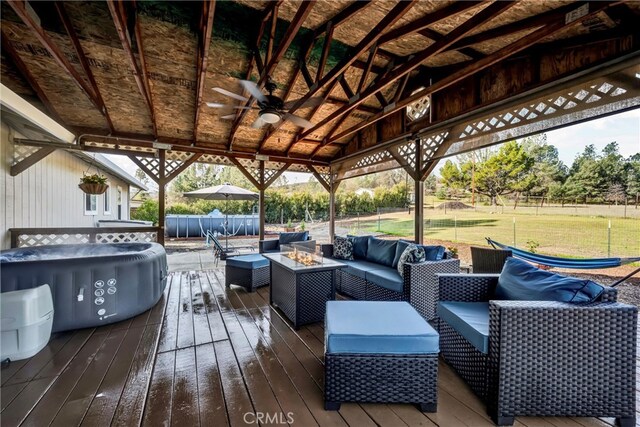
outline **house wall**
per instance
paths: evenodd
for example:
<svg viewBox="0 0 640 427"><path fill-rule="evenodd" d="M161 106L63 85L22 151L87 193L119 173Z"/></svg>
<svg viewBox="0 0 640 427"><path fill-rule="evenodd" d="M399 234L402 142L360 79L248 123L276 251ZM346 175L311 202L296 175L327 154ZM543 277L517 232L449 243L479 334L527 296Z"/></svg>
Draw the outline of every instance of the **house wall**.
<svg viewBox="0 0 640 427"><path fill-rule="evenodd" d="M129 185L122 180L101 170L101 173L108 177L111 200L111 214L104 214L104 195L97 196L97 215L85 215L84 204L84 194L78 187L80 178L89 166L86 162L64 150L57 150L39 162L15 177L10 176L10 170L13 159L13 149L9 138L10 128L2 121L0 140L1 167L0 176L0 247L5 250L11 246L9 228L61 227L93 227L98 219L117 219L116 187L120 187L122 191L122 219L129 219ZM93 166L91 172L96 173Z"/></svg>

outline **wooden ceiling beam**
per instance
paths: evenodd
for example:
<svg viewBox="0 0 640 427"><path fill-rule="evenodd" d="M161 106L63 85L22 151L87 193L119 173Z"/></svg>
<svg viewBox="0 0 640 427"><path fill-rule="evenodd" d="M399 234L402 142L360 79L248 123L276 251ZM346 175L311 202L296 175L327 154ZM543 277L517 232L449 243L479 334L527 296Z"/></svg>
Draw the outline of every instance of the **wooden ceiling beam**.
<svg viewBox="0 0 640 427"><path fill-rule="evenodd" d="M552 18L548 18L548 23L541 28L527 35L486 57L476 61L470 61L468 65L444 77L430 86L399 101L393 108L389 108L346 130L335 136L330 142L336 141L350 135L379 120L404 108L419 99L450 86L519 52L558 32L583 21L619 2L588 2L589 11L567 23L567 14L559 11ZM573 9L566 13L578 10L583 7L584 3L573 4ZM412 124L412 130L419 130L421 120Z"/></svg>
<svg viewBox="0 0 640 427"><path fill-rule="evenodd" d="M398 3L362 40L359 44L352 49L351 56L346 57L335 66L324 76L313 84L308 92L293 105L289 110L290 114L294 112L304 104L307 100L315 95L321 90L325 89L336 79L341 77L344 73L357 59L361 54L371 48L372 45L376 44L382 33L385 29L392 26L407 12L411 9L416 0L409 0ZM268 131L263 141L262 146L271 137L280 126L282 122L280 122L274 127L272 127L272 131ZM286 151L288 152L292 144L289 144ZM353 3L347 8L355 7ZM334 28L337 26L334 22ZM361 9L360 6L356 11ZM297 138L293 142L297 142Z"/></svg>
<svg viewBox="0 0 640 427"><path fill-rule="evenodd" d="M326 27L322 53L319 62L316 75L315 82L319 81L323 75L325 66L327 61L331 43L333 39L333 31L334 27L330 20Z"/></svg>
<svg viewBox="0 0 640 427"><path fill-rule="evenodd" d="M95 107L104 115L106 110L99 101L91 86L84 79L73 66L64 54L35 19L32 13L27 10L27 5L25 1L9 1L8 3L13 10L19 17L25 25L31 29L40 42L51 55L54 60L60 65L88 98Z"/></svg>
<svg viewBox="0 0 640 427"><path fill-rule="evenodd" d="M207 72L209 51L213 27L213 22L215 10L215 0L204 0L201 18L202 21L197 48L197 56L196 60L197 68L197 75L195 115L194 119L193 138L195 142L197 139L197 134L200 117L200 111L202 107L205 81Z"/></svg>
<svg viewBox="0 0 640 427"><path fill-rule="evenodd" d="M268 64L270 61L272 56L275 37L277 25L278 12L279 8L279 4L275 4L272 11L271 16L271 20L268 34L267 47L266 51L265 56L264 64ZM259 68L264 68L263 66ZM261 70L262 75L263 70Z"/></svg>
<svg viewBox="0 0 640 427"><path fill-rule="evenodd" d="M27 83L35 93L38 98L42 103L47 111L48 115L60 124L64 126L64 122L59 115L51 103L49 99L43 90L20 57L18 53L12 45L8 37L2 29L0 29L1 44L3 53L12 61Z"/></svg>
<svg viewBox="0 0 640 427"><path fill-rule="evenodd" d="M61 21L70 39L82 68L91 86L97 102L110 130L114 133L115 129L107 109L105 105L96 81L90 67L89 62L81 45L78 37L64 6L64 2L60 1L56 1L55 6Z"/></svg>
<svg viewBox="0 0 640 427"><path fill-rule="evenodd" d="M475 29L494 18L514 5L515 1L498 1L488 6L454 29L440 40L432 44L422 51L417 53L404 63L398 66L383 78L379 80L376 84L369 87L361 93L357 97L350 100L349 104L342 107L311 128L304 131L300 137L304 137L321 127L345 114L356 106L363 103L367 99L377 93L420 66L425 60L441 52L456 41ZM385 106L385 111L389 109Z"/></svg>
<svg viewBox="0 0 640 427"><path fill-rule="evenodd" d="M140 93L148 107L152 125L154 138L158 135L153 105L150 91L149 90L147 75L145 71L145 67L141 68L138 64L133 51L130 35L126 25L127 18L123 2L116 0L108 0L107 4L111 14L114 24L130 66ZM144 61L144 57L141 40L137 39L139 55L142 63L146 65ZM136 18L136 32L139 33L139 25Z"/></svg>
<svg viewBox="0 0 640 427"><path fill-rule="evenodd" d="M467 56L472 59L479 59L487 55L470 47L462 47L457 51ZM444 35L434 30L427 28L418 32L422 35L433 41L439 41Z"/></svg>
<svg viewBox="0 0 640 427"><path fill-rule="evenodd" d="M295 15L287 29L275 52L269 62L265 64L265 68L261 74L260 78L256 85L261 88L266 83L267 79L276 67L300 29L316 2L316 0L310 0L301 3ZM236 131L249 110L245 109L240 111L233 123L230 131L228 145L231 150ZM244 106L251 107L256 100L251 96ZM277 11L274 8L274 13Z"/></svg>

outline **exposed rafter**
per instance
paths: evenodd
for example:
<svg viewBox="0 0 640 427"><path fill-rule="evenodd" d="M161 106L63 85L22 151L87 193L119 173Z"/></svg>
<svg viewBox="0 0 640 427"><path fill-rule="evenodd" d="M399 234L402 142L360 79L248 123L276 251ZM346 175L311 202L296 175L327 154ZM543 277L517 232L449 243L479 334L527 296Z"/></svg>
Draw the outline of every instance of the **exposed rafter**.
<svg viewBox="0 0 640 427"><path fill-rule="evenodd" d="M294 112L304 104L308 99L312 97L320 91L324 89L336 79L341 77L344 73L357 59L360 55L370 49L372 45L376 44L382 34L386 29L391 27L407 13L414 4L416 0L407 0L397 4L351 51L349 56L344 58L325 75L318 81L315 82L307 93L294 104L289 110L290 114ZM264 143L273 135L273 132L268 132Z"/></svg>
<svg viewBox="0 0 640 427"><path fill-rule="evenodd" d="M107 3L115 26L122 45L123 49L131 67L138 88L149 110L154 137L158 135L153 105L148 78L146 71L142 42L139 38L137 39L138 51L142 66L139 66L135 57L132 46L131 39L126 23L128 21L124 3L117 0L108 0ZM139 34L139 26L136 16L135 31Z"/></svg>
<svg viewBox="0 0 640 427"><path fill-rule="evenodd" d="M68 59L60 49L53 41L37 21L32 14L28 12L24 1L12 1L7 2L24 23L31 29L38 39L56 62L61 66L89 99L96 108L105 116L106 110L103 105L98 99L91 86L84 79L73 66Z"/></svg>
<svg viewBox="0 0 640 427"><path fill-rule="evenodd" d="M14 64L38 98L42 103L50 116L60 124L64 125L64 123L54 108L49 99L43 90L29 70L12 45L4 30L1 30L1 36L2 50Z"/></svg>
<svg viewBox="0 0 640 427"><path fill-rule="evenodd" d="M311 128L302 133L302 138L328 123L340 117L360 104L370 97L374 95L393 83L397 80L418 67L427 59L441 52L456 41L483 24L489 21L514 5L514 1L500 1L491 4L459 26L454 29L440 40L432 44L422 51L418 53L406 62L400 65L383 78L378 81L375 85L371 86L357 96L351 99L348 105L342 107ZM389 110L385 106L384 111Z"/></svg>
<svg viewBox="0 0 640 427"><path fill-rule="evenodd" d="M103 100L87 58L78 38L77 34L65 9L64 2L60 1L56 1L55 6L61 21L70 39L82 68L93 90L97 102L99 103L101 112L104 116L108 126L113 133L115 129Z"/></svg>
<svg viewBox="0 0 640 427"><path fill-rule="evenodd" d="M301 3L295 15L282 38L277 49L261 74L257 84L261 88L266 83L267 79L276 67L293 40L315 4L315 0L309 0ZM229 136L229 149L232 148L233 139L238 128L249 110L247 109L241 111L232 124ZM251 97L244 106L251 107L255 101L255 98ZM275 8L273 13L278 13Z"/></svg>
<svg viewBox="0 0 640 427"><path fill-rule="evenodd" d="M197 49L197 74L196 97L195 113L193 135L194 142L197 141L197 134L200 116L200 112L203 102L204 87L206 76L208 63L209 49L211 41L215 8L215 0L205 0L203 3L203 9L201 19L200 31Z"/></svg>
<svg viewBox="0 0 640 427"><path fill-rule="evenodd" d="M589 18L617 2L591 2L588 13L582 15L570 22L566 21L566 12L555 11L554 19L549 18L547 24L541 28L527 35L486 57L470 63L461 69L448 75L426 88L400 100L393 108L389 108L348 129L333 137L330 142L338 140L350 135L379 120L402 109L421 98L443 89L453 84L525 49L535 44L549 36L570 26L575 25ZM417 129L420 125L416 121L411 128ZM578 9L582 4L578 4L573 7Z"/></svg>

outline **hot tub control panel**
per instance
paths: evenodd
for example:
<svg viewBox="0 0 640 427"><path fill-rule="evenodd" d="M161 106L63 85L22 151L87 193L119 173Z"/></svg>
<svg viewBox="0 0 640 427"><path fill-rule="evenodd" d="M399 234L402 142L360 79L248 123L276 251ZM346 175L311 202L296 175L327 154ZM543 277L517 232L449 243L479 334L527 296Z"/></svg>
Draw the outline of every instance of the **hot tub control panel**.
<svg viewBox="0 0 640 427"><path fill-rule="evenodd" d="M117 314L116 307L117 279L113 278L110 278L106 280L96 280L93 285L93 303L100 320L103 320Z"/></svg>

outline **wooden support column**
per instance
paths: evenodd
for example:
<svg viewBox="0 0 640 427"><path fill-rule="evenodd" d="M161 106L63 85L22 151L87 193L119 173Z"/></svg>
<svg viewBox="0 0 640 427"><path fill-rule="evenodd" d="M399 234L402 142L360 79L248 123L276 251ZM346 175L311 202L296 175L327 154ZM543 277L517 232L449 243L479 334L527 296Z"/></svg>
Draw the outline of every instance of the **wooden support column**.
<svg viewBox="0 0 640 427"><path fill-rule="evenodd" d="M265 166L264 161L259 161L260 175L259 198L259 240L264 240L265 236L265 218L266 214L265 207L265 188L266 188L264 176L265 176L264 172Z"/></svg>
<svg viewBox="0 0 640 427"><path fill-rule="evenodd" d="M158 166L159 174L159 212L158 227L159 227L157 239L158 243L164 246L165 242L165 209L166 197L165 193L166 187L166 168L165 163L166 153L164 149L158 150L159 156L159 168Z"/></svg>
<svg viewBox="0 0 640 427"><path fill-rule="evenodd" d="M414 175L415 191L414 230L414 238L416 243L420 244L424 244L424 180L419 172L422 170L422 155L421 142L420 138L415 139L416 148L415 146L416 160L416 171Z"/></svg>
<svg viewBox="0 0 640 427"><path fill-rule="evenodd" d="M330 175L329 198L329 235L330 243L332 244L334 240L335 234L335 222L336 218L335 199L335 195L339 182L335 182L334 177L333 170L331 170Z"/></svg>

